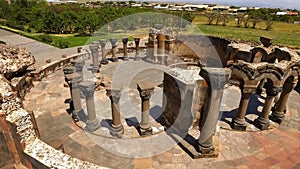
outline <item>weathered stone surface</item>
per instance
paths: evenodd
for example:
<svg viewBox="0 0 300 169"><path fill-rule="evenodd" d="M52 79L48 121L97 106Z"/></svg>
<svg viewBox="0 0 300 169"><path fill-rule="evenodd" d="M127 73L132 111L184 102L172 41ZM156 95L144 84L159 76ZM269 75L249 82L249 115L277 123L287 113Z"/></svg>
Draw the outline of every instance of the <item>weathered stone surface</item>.
<svg viewBox="0 0 300 169"><path fill-rule="evenodd" d="M3 44L0 44L0 73L3 74L7 74L18 73L27 69L29 66L34 64L35 63L35 59L34 58L27 50L23 48L19 48Z"/></svg>

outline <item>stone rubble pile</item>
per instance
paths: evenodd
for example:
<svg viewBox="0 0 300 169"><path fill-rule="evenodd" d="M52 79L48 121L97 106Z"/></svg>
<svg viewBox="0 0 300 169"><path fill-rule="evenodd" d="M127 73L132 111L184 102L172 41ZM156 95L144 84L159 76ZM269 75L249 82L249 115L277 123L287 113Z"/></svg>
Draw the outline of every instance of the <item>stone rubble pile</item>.
<svg viewBox="0 0 300 169"><path fill-rule="evenodd" d="M20 70L24 71L29 66L34 63L34 57L30 55L31 54L24 49L16 48L4 45L0 45L0 112L4 113L6 117L6 121L12 124L16 129L16 134L20 139L20 143L24 143L25 147L24 153L28 154L28 157L33 158L37 161L49 168L74 169L83 169L87 168L94 169L102 169L104 168L88 162L77 159L65 154L62 152L57 150L43 142L36 136L34 127L30 115L27 111L22 108L23 107L21 99L16 96L17 93L13 91L10 81L6 79L5 73L9 73L10 74L19 73Z"/></svg>
<svg viewBox="0 0 300 169"><path fill-rule="evenodd" d="M12 73L16 73L27 68L29 66L35 63L34 55L33 57L27 50L23 48L19 48L3 44L0 44L0 74Z"/></svg>
<svg viewBox="0 0 300 169"><path fill-rule="evenodd" d="M25 152L27 154L38 160L43 162L45 165L50 167L51 168L72 169L78 169L76 168L85 169L104 169L104 167L100 167L91 163L74 158L66 154L65 154L58 150L56 150L51 147L45 143L38 139L36 139L31 145L26 147Z"/></svg>

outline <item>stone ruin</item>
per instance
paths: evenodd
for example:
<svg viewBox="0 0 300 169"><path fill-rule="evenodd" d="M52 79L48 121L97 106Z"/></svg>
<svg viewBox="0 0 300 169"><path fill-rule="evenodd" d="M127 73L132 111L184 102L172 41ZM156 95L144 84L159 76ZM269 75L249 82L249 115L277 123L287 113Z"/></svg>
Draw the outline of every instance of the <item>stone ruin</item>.
<svg viewBox="0 0 300 169"><path fill-rule="evenodd" d="M71 115L75 122L79 120L78 114L82 109L80 101L83 93L87 106L87 115L86 130L93 133L101 126L95 112L94 98L95 88L101 86L106 89L106 93L111 102L112 121L111 126L111 133L114 137L121 138L124 133L124 127L121 122L120 112L118 108L122 90L122 86L111 86L109 80L101 75L101 65L105 65L111 62L117 62L121 59L125 62L130 59L139 60L171 67L170 71L164 73L164 80L162 85L164 96L163 101L164 109L160 118L160 124L174 136L178 135L183 138L180 142L194 158L218 156L218 130L217 126L222 97L225 85L230 84L238 86L241 90L242 95L236 116L230 124L232 130L246 131L248 125L245 119L246 110L248 106L250 96L255 93L266 94L265 101L261 115L254 121L254 125L261 130L269 130L270 120L279 124L284 120L286 103L289 93L296 87L300 73L300 59L298 54L289 48L273 46L270 38L261 37L262 46L254 46L247 44L236 44L222 38L185 35L174 35L169 31L161 29L150 29L147 46L139 47L140 38L134 38L135 47L128 47L128 38L122 38L123 48L118 50L117 39L109 39L112 47L109 51L105 49L106 40L100 40L89 45L90 53L79 50L78 54L64 57L60 60L48 63L44 66L36 70L27 71L28 67L34 63L34 58L25 50L1 45L1 74L0 96L1 100L1 133L6 141L7 148L11 153L13 161L17 164L22 164L28 168L103 168L94 164L74 158L64 153L56 147L51 147L39 139L39 131L35 121L34 114L23 109L22 99L33 85L32 81L40 81L50 73L63 69L67 85L70 89L72 111ZM155 86L151 83L145 82L136 83L141 99L141 110L142 118L139 125L141 137L146 137L153 134L149 120L150 98ZM83 73L84 66L89 60L93 63L86 68L98 78L98 82L83 79ZM190 130L200 130L200 135L191 144L184 139L188 135ZM22 77L26 80L13 80ZM119 53L123 53L123 57L118 57ZM128 56L133 52L133 57ZM141 55L145 50L145 56Z"/></svg>

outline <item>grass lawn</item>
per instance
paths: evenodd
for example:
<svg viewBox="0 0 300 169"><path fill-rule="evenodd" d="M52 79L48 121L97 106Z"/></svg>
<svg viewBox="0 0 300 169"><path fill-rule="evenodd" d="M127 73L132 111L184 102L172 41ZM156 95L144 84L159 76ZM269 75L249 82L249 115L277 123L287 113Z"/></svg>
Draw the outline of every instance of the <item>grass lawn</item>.
<svg viewBox="0 0 300 169"><path fill-rule="evenodd" d="M270 37L274 39L273 43L275 44L288 46L293 47L300 47L300 25L288 23L280 22L274 22L272 30L268 31L264 30L265 24L263 21L258 23L255 29L251 28L242 28L235 27L236 23L234 19L231 19L226 26L210 25L206 25L207 21L207 18L203 16L198 16L194 19L193 24L200 29L192 30L193 33L203 33L206 35L216 36L226 38L232 39L241 40L259 41L259 36L266 36ZM141 30L131 31L126 33L122 32L112 33L107 33L100 36L76 36L73 34L62 35L50 34L54 43L62 39L68 42L68 47L80 46L91 43L93 41L100 39L108 39L112 37L117 38L120 42L122 37L129 37L129 41L133 41L133 37L138 37L145 38L148 34L148 29L139 29ZM41 41L40 37L41 33L30 33L18 30L3 26L0 26L3 28L37 40ZM55 45L53 42L51 45ZM249 24L251 27L251 22Z"/></svg>
<svg viewBox="0 0 300 169"><path fill-rule="evenodd" d="M237 39L255 41L259 41L259 36L267 36L273 38L275 44L290 46L296 47L300 47L300 25L288 23L280 22L274 22L272 31L263 30L265 26L264 22L260 22L255 29L251 28L242 28L235 27L235 23L232 19L228 24L228 26L206 25L207 19L201 16L202 17L196 17L193 23L197 25L199 29L198 32L201 32L207 35L209 35L227 38L233 39ZM251 27L251 22L250 25Z"/></svg>

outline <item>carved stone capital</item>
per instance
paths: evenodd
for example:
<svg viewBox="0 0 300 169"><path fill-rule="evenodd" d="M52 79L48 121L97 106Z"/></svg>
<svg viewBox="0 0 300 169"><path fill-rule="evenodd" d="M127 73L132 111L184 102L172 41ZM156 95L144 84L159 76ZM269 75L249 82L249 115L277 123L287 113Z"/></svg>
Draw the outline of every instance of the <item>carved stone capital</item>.
<svg viewBox="0 0 300 169"><path fill-rule="evenodd" d="M137 88L140 94L140 97L144 100L150 99L152 92L153 94L154 89L154 85L150 82L140 82L137 84Z"/></svg>
<svg viewBox="0 0 300 169"><path fill-rule="evenodd" d="M256 87L254 86L255 87L242 86L241 89L242 93L245 94L252 94L256 93Z"/></svg>
<svg viewBox="0 0 300 169"><path fill-rule="evenodd" d="M68 74L73 74L75 71L75 67L70 65L65 67L64 66L63 71L65 75Z"/></svg>
<svg viewBox="0 0 300 169"><path fill-rule="evenodd" d="M282 91L282 87L269 87L271 88L266 88L266 92L268 96L277 96L279 92L280 93Z"/></svg>
<svg viewBox="0 0 300 169"><path fill-rule="evenodd" d="M99 46L98 42L94 42L90 44L89 47L89 48L93 53L98 51L99 47Z"/></svg>
<svg viewBox="0 0 300 169"><path fill-rule="evenodd" d="M122 38L122 41L125 46L128 42L128 38Z"/></svg>
<svg viewBox="0 0 300 169"><path fill-rule="evenodd" d="M101 48L105 48L105 46L107 42L107 40L105 39L101 39L98 41L101 47Z"/></svg>
<svg viewBox="0 0 300 169"><path fill-rule="evenodd" d="M200 76L202 76L210 85L210 87L214 90L218 90L223 89L228 80L230 76L231 70L227 68L215 68L203 67L200 72Z"/></svg>
<svg viewBox="0 0 300 169"><path fill-rule="evenodd" d="M112 46L112 47L116 47L117 39L115 38L110 38L110 42Z"/></svg>
<svg viewBox="0 0 300 169"><path fill-rule="evenodd" d="M118 103L121 97L121 90L122 90L121 88L117 89L108 88L107 90L106 88L106 94L110 99L113 103Z"/></svg>
<svg viewBox="0 0 300 169"><path fill-rule="evenodd" d="M84 81L85 82L81 82L79 85L79 87L82 92L85 96L87 98L92 97L94 95L95 87L96 86L95 82L91 81Z"/></svg>
<svg viewBox="0 0 300 169"><path fill-rule="evenodd" d="M81 75L78 73L75 73L71 74L66 74L65 77L65 81L71 86L73 84L77 83L77 84L81 82L82 80Z"/></svg>

